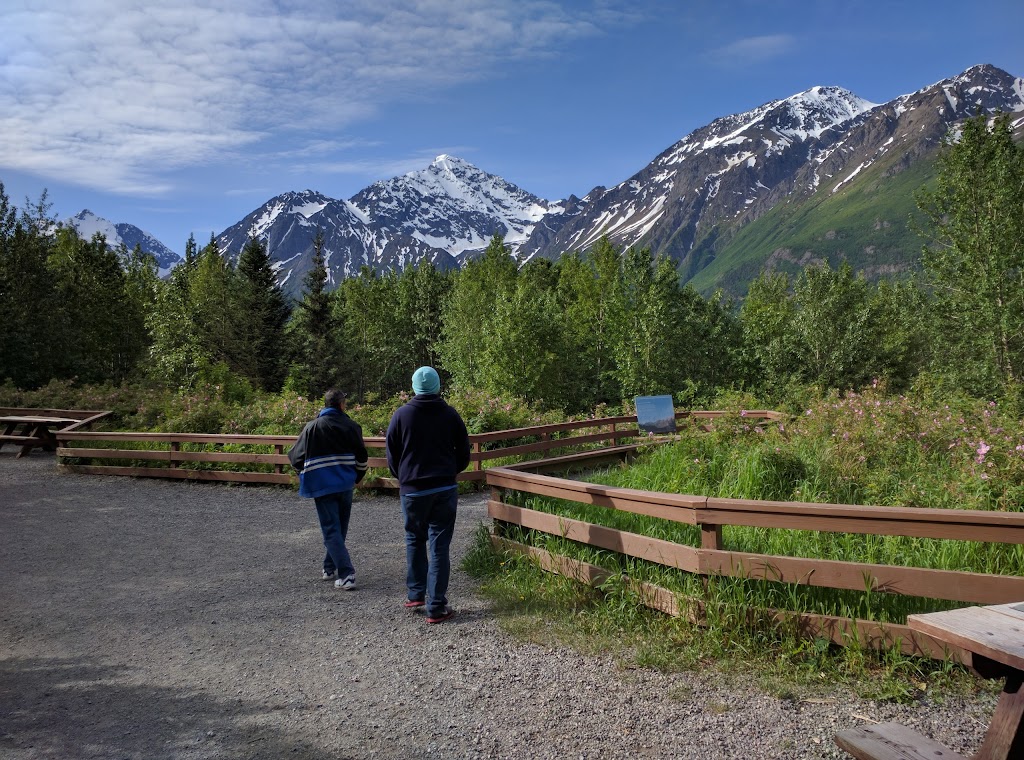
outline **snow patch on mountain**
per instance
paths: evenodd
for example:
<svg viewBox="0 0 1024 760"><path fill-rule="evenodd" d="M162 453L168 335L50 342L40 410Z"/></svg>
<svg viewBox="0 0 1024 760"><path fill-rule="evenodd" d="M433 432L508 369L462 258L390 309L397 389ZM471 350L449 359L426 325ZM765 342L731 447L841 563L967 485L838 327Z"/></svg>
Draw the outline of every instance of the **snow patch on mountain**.
<svg viewBox="0 0 1024 760"><path fill-rule="evenodd" d="M90 239L97 233L105 238L107 246L113 250L123 244L131 251L138 244L143 252L150 254L157 260L158 276L164 277L182 260L180 256L152 235L128 223L114 223L86 209L82 211L66 220L65 225L74 228L82 239Z"/></svg>

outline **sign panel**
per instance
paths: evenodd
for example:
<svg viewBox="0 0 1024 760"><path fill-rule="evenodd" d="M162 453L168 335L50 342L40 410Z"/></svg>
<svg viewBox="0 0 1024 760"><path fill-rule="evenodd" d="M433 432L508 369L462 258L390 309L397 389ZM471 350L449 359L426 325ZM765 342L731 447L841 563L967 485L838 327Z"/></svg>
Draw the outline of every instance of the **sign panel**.
<svg viewBox="0 0 1024 760"><path fill-rule="evenodd" d="M638 426L642 432L659 434L672 433L676 432L673 401L671 396L667 395L660 396L640 396L635 398Z"/></svg>

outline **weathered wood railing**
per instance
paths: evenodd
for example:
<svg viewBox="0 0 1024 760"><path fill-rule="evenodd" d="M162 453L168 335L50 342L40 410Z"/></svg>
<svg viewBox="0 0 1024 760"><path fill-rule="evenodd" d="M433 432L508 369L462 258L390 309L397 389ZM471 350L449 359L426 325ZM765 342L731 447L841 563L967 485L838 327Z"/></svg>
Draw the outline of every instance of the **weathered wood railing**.
<svg viewBox="0 0 1024 760"><path fill-rule="evenodd" d="M876 592L980 604L997 604L1024 600L1024 577L757 554L726 550L722 543L722 526L742 526L1019 544L1024 544L1024 513L754 501L650 492L605 486L528 472L534 463L487 469L486 480L494 492L487 509L496 523L494 541L506 548L535 556L545 568L597 586L610 576L609 570L504 539L502 526L515 525L695 574L790 583L825 588ZM701 546L689 546L505 503L506 491L540 495L694 525L700 529ZM947 647L902 625L813 614L770 611L780 619L790 619L809 635L822 636L842 645L851 641L874 647L899 646L902 651L942 658ZM699 601L691 605L666 589L638 582L635 586L648 606L675 615L686 614L698 619L703 613Z"/></svg>
<svg viewBox="0 0 1024 760"><path fill-rule="evenodd" d="M286 453L296 440L295 436L232 435L174 433L80 432L69 429L55 433L61 444L56 453L66 469L80 473L256 483L287 484L295 480ZM599 447L597 454L609 457L618 457L637 446L620 447L621 441L641 439L635 416L617 416L558 423L471 435L471 468L459 475L459 481L484 482L484 462L502 459L518 459L533 453L547 459L553 452L578 450L582 447ZM386 468L383 437L366 437L365 441L370 454L369 468ZM377 488L397 488L397 484L390 476L365 479L361 486ZM720 411L677 412L676 418L713 419L725 415ZM758 410L743 413L751 419L776 419L778 413ZM236 468L257 465L266 471L242 471ZM225 448L257 448L261 451L224 451ZM152 462L147 466L136 462Z"/></svg>

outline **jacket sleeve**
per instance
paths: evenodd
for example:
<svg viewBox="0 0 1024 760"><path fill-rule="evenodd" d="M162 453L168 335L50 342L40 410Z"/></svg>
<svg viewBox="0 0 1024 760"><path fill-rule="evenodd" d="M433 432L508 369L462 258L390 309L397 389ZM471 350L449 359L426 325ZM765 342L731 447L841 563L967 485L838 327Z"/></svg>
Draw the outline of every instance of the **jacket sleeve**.
<svg viewBox="0 0 1024 760"><path fill-rule="evenodd" d="M300 433L296 442L291 448L288 453L288 457L291 464L299 473L303 470L306 453L306 441L309 428L308 423Z"/></svg>
<svg viewBox="0 0 1024 760"><path fill-rule="evenodd" d="M393 477L398 478L397 466L400 455L398 439L399 435L396 429L396 414L391 419L386 434L386 457L389 470Z"/></svg>
<svg viewBox="0 0 1024 760"><path fill-rule="evenodd" d="M453 436L455 440L455 449L457 473L461 472L466 469L470 462L470 442L468 436L468 432L464 422L459 414L453 410Z"/></svg>
<svg viewBox="0 0 1024 760"><path fill-rule="evenodd" d="M358 483L365 477L367 470L368 456L363 437L361 428L357 423L355 426L357 434L353 452L355 456L356 464L356 477L355 482Z"/></svg>

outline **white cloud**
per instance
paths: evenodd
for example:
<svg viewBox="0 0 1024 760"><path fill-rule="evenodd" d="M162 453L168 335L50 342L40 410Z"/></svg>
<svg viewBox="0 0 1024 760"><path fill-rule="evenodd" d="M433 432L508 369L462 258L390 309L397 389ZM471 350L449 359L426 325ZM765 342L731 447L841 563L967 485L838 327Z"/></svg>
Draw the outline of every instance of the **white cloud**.
<svg viewBox="0 0 1024 760"><path fill-rule="evenodd" d="M764 62L784 55L796 48L796 39L791 35L783 34L748 37L736 40L728 44L710 51L707 56L712 61L720 65L733 66L746 66Z"/></svg>
<svg viewBox="0 0 1024 760"><path fill-rule="evenodd" d="M278 132L308 131L338 135L382 106L487 75L497 67L519 59L556 55L567 40L600 33L596 23L611 16L605 12L589 14L551 2L488 0L348 0L338 3L286 0L239 3L234 0L193 1L164 4L136 0L6 0L0 18L0 166L99 189L136 194L159 194L171 188L159 178L167 171L217 162L243 149L265 148Z"/></svg>

